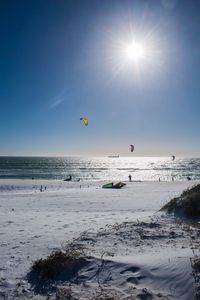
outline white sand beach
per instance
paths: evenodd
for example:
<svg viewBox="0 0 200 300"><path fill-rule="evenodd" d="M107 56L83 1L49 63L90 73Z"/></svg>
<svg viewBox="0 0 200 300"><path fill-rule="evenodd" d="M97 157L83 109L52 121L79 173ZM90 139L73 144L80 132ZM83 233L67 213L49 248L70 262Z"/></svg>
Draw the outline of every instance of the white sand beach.
<svg viewBox="0 0 200 300"><path fill-rule="evenodd" d="M53 250L62 248L67 242L80 236L83 231L87 231L88 240L82 238L82 243L87 245L92 256L98 258L103 252L107 252L108 267L112 272L112 279L108 284L121 294L120 299L128 299L132 294L135 298L129 299L173 299L190 300L195 299L195 286L191 268L190 259L194 254L191 248L191 232L187 234L183 231L183 226L176 223L173 218L157 212L163 205L186 189L199 182L177 182L127 182L125 187L119 190L111 189L101 189L103 182L68 182L52 180L9 180L1 179L0 185L0 299L47 299L47 296L35 295L26 281L25 277L35 259L48 256ZM75 288L79 294L78 299L91 299L89 292L94 283L88 279L88 289L81 286ZM41 185L48 188L40 193ZM89 276L90 271L86 270L84 276ZM48 299L54 299L55 295L51 294Z"/></svg>

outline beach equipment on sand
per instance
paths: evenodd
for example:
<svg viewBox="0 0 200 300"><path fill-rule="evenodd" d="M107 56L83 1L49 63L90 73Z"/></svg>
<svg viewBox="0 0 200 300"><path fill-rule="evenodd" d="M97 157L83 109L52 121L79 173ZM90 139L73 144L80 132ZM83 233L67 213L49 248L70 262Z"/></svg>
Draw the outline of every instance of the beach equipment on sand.
<svg viewBox="0 0 200 300"><path fill-rule="evenodd" d="M126 185L126 184L122 182L119 182L115 184L114 187L114 188L119 189Z"/></svg>
<svg viewBox="0 0 200 300"><path fill-rule="evenodd" d="M109 183L105 184L101 187L104 188L113 188L113 182L111 182Z"/></svg>
<svg viewBox="0 0 200 300"><path fill-rule="evenodd" d="M87 118L83 117L80 118L80 120L85 124L83 125L88 126L88 122L89 123Z"/></svg>
<svg viewBox="0 0 200 300"><path fill-rule="evenodd" d="M71 181L72 180L72 176L70 174L68 177L63 180L66 181Z"/></svg>
<svg viewBox="0 0 200 300"><path fill-rule="evenodd" d="M131 152L135 151L134 150L134 145L131 144L130 146L131 148Z"/></svg>
<svg viewBox="0 0 200 300"><path fill-rule="evenodd" d="M119 189L126 185L125 183L121 182L119 182L115 184L112 182L105 184L101 187L104 188L110 188Z"/></svg>

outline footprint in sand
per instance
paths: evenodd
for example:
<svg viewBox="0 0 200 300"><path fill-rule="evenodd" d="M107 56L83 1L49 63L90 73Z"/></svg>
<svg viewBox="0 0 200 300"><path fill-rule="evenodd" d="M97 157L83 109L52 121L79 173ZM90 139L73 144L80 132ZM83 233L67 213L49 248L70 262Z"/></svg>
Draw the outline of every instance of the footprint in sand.
<svg viewBox="0 0 200 300"><path fill-rule="evenodd" d="M12 247L12 249L16 249L20 247L19 246L16 246Z"/></svg>
<svg viewBox="0 0 200 300"><path fill-rule="evenodd" d="M9 221L6 223L10 224L15 223L13 221Z"/></svg>
<svg viewBox="0 0 200 300"><path fill-rule="evenodd" d="M141 279L145 278L145 276L139 276L135 277L129 277L127 278L127 282L134 284L136 284L137 285Z"/></svg>
<svg viewBox="0 0 200 300"><path fill-rule="evenodd" d="M63 224L63 228L68 228L69 226L69 224L65 224L64 226Z"/></svg>
<svg viewBox="0 0 200 300"><path fill-rule="evenodd" d="M123 274L127 272L131 272L134 273L139 271L139 268L134 266L133 266L131 267L130 267L120 272L120 274Z"/></svg>
<svg viewBox="0 0 200 300"><path fill-rule="evenodd" d="M2 243L1 245L0 243L0 247L4 247L9 245L9 243Z"/></svg>
<svg viewBox="0 0 200 300"><path fill-rule="evenodd" d="M33 238L38 238L42 236L40 235L37 235L33 236Z"/></svg>
<svg viewBox="0 0 200 300"><path fill-rule="evenodd" d="M132 267L129 267L121 271L120 274L124 274L124 276L127 276L126 281L129 283L135 284L135 285L139 284L140 280L144 279L146 277L139 274L140 268L139 268L135 266L130 266ZM143 298L146 299L150 299L148 298ZM141 299L143 299L142 297Z"/></svg>

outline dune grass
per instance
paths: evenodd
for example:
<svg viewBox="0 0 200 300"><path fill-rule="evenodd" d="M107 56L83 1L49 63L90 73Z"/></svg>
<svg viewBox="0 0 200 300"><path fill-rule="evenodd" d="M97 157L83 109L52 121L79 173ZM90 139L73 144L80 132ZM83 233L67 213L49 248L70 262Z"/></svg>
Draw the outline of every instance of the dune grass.
<svg viewBox="0 0 200 300"><path fill-rule="evenodd" d="M200 219L200 184L199 184L189 189L184 191L180 196L173 199L161 208L162 211L166 211L168 213L173 213L176 215L188 218L189 219Z"/></svg>
<svg viewBox="0 0 200 300"><path fill-rule="evenodd" d="M64 251L60 250L55 251L50 254L47 258L42 258L34 262L31 268L32 273L33 272L37 272L42 279L51 279L53 280L57 278L60 274L65 273L65 279L69 279L75 275L78 271L79 269L85 265L86 265L86 260L82 255L82 250L80 251L71 247L67 247Z"/></svg>

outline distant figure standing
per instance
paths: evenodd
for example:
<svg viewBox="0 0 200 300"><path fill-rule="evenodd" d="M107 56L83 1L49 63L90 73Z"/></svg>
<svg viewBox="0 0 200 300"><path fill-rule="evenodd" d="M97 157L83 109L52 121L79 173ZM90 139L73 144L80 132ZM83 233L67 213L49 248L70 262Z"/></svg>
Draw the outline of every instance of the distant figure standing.
<svg viewBox="0 0 200 300"><path fill-rule="evenodd" d="M46 192L47 188L45 185L45 190Z"/></svg>
<svg viewBox="0 0 200 300"><path fill-rule="evenodd" d="M132 177L129 173L128 179L129 177L129 182L133 181L132 180Z"/></svg>
<svg viewBox="0 0 200 300"><path fill-rule="evenodd" d="M41 193L43 190L43 188L41 184L40 191Z"/></svg>
<svg viewBox="0 0 200 300"><path fill-rule="evenodd" d="M159 182L161 182L160 176L159 178Z"/></svg>
<svg viewBox="0 0 200 300"><path fill-rule="evenodd" d="M174 176L172 176L172 181L174 181Z"/></svg>

